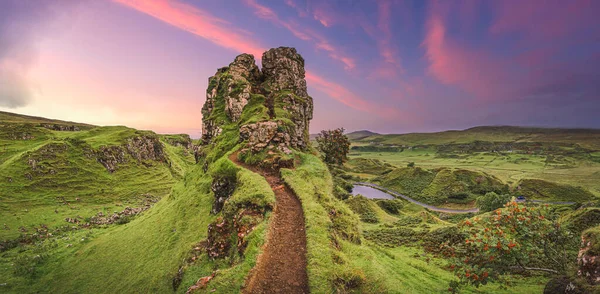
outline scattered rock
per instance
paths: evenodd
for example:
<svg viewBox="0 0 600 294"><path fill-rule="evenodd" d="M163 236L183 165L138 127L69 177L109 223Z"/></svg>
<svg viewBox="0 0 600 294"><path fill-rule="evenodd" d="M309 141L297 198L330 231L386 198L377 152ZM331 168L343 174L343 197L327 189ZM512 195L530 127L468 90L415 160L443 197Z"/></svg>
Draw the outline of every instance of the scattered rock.
<svg viewBox="0 0 600 294"><path fill-rule="evenodd" d="M118 164L122 164L127 162L126 154L124 149L119 146L101 146L96 153L98 163L99 162L111 173L117 170Z"/></svg>
<svg viewBox="0 0 600 294"><path fill-rule="evenodd" d="M80 128L74 125L70 125L52 124L40 124L40 128L41 127L57 131L80 131Z"/></svg>
<svg viewBox="0 0 600 294"><path fill-rule="evenodd" d="M214 200L212 209L211 213L215 214L219 213L222 209L225 202L233 193L235 189L236 183L236 178L222 177L224 178L217 178L213 179L211 186L211 190L213 191L215 200Z"/></svg>

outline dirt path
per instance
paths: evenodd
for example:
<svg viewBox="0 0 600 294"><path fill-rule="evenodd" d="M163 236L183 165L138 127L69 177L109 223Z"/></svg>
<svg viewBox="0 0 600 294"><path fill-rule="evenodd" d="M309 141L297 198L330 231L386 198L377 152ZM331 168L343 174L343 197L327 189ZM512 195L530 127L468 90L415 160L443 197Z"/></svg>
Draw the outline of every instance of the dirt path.
<svg viewBox="0 0 600 294"><path fill-rule="evenodd" d="M237 154L232 154L229 158L236 164L261 175L265 178L275 193L276 201L275 208L271 217L267 240L262 253L258 258L257 264L249 274L243 293L309 293L308 280L306 268L307 264L306 253L306 238L304 217L301 203L294 193L284 184L277 171L268 171L247 165L237 160Z"/></svg>

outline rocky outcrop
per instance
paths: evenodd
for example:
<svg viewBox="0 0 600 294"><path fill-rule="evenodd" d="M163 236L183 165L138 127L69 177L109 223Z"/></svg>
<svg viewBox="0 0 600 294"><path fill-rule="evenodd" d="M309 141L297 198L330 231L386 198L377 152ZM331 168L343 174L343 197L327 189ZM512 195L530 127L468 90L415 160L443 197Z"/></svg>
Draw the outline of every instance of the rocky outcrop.
<svg viewBox="0 0 600 294"><path fill-rule="evenodd" d="M213 112L218 102L217 99L222 99L225 114L230 121L236 122L240 119L243 109L248 103L253 89L253 85L257 85L261 77L260 71L255 63L253 55L247 54L241 54L227 67L218 69L216 74L209 78L209 85L206 96L206 101L202 109L203 120L202 133L202 141L209 142L221 133L221 126L226 122L214 117Z"/></svg>
<svg viewBox="0 0 600 294"><path fill-rule="evenodd" d="M215 214L221 211L225 202L233 193L235 189L236 179L235 177L231 178L226 177L217 178L213 179L213 181L211 185L211 189L214 195L214 201L211 213Z"/></svg>
<svg viewBox="0 0 600 294"><path fill-rule="evenodd" d="M40 124L40 127L56 131L80 131L80 129L78 126L72 125L51 124Z"/></svg>
<svg viewBox="0 0 600 294"><path fill-rule="evenodd" d="M281 143L283 148L289 146L290 136L283 132L277 132L282 129L281 124L275 121L265 121L256 123L245 125L240 128L240 141L246 141L248 146L249 146L253 152L259 152L266 148L271 142Z"/></svg>
<svg viewBox="0 0 600 294"><path fill-rule="evenodd" d="M102 146L96 151L97 161L100 163L111 173L117 170L119 164L123 164L123 163L127 162L126 154L124 149L119 146Z"/></svg>
<svg viewBox="0 0 600 294"><path fill-rule="evenodd" d="M134 158L139 161L153 160L154 161L164 161L166 160L164 152L162 145L160 141L157 137L153 136L138 136L127 139L125 147L130 155Z"/></svg>
<svg viewBox="0 0 600 294"><path fill-rule="evenodd" d="M275 149L288 154L292 148L303 149L309 147L309 122L312 118L313 106L312 98L308 95L305 77L304 60L294 48L280 47L265 52L262 57L262 71L256 66L252 55L246 54L239 55L229 66L219 69L215 75L209 79L206 101L202 109L203 120L202 127L202 144L211 144L216 137L223 131L223 126L232 123L238 123L240 130L240 141L246 142L244 149L256 153L266 149ZM254 107L248 115L256 118L247 122L241 120L246 106L252 103L255 98L257 103L262 103L264 107L260 108Z"/></svg>

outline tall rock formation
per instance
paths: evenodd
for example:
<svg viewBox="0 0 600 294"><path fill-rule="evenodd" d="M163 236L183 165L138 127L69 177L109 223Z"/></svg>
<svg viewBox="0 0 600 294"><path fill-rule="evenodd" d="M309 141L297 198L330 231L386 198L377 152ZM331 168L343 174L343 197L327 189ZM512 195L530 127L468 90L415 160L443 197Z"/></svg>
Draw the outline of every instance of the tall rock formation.
<svg viewBox="0 0 600 294"><path fill-rule="evenodd" d="M208 145L215 142L216 137L222 132L224 127L234 127L239 128L239 137L241 142L245 142L242 152L258 153L266 149L289 153L291 148L304 149L309 146L309 122L312 118L313 102L307 92L304 65L304 59L298 54L294 48L281 47L267 50L262 57L262 71L257 67L253 56L248 54L241 54L227 67L218 69L216 74L209 78L206 101L202 109L203 120L202 131L202 143Z"/></svg>

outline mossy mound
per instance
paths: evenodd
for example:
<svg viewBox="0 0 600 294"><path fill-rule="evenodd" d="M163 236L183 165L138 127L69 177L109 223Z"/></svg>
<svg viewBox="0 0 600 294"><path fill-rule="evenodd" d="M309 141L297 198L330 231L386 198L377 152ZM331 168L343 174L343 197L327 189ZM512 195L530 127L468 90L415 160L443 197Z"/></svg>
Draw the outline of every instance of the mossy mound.
<svg viewBox="0 0 600 294"><path fill-rule="evenodd" d="M518 183L519 190L517 192L528 198L532 199L550 201L562 201L583 202L595 199L595 196L589 191L581 187L550 182L538 179L523 179Z"/></svg>

